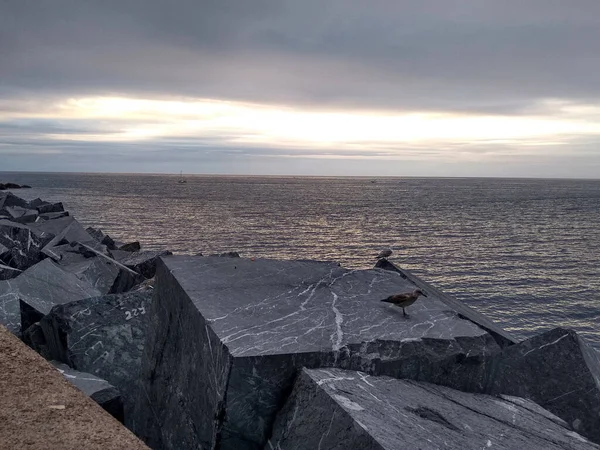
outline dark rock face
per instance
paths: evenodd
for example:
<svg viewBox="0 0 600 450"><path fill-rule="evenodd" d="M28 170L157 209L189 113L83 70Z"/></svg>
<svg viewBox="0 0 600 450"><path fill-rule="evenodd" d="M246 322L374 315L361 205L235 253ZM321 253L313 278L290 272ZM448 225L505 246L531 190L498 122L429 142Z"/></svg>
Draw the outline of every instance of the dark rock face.
<svg viewBox="0 0 600 450"><path fill-rule="evenodd" d="M299 448L328 450L339 449L350 450L443 449L484 449L488 448L545 450L554 449L597 449L598 447L571 430L566 423L530 401L515 397L505 396L501 398L460 392L446 387L406 380L399 380L386 377L371 377L363 373L333 369L311 370L303 369L287 402L277 417L268 448L287 449Z"/></svg>
<svg viewBox="0 0 600 450"><path fill-rule="evenodd" d="M63 212L65 211L62 202L59 202L51 204L50 203L37 206L36 208L39 213L39 214L52 213L58 213Z"/></svg>
<svg viewBox="0 0 600 450"><path fill-rule="evenodd" d="M136 242L128 243L123 245L118 248L120 250L130 252L138 252L141 250L141 246L139 242L135 241Z"/></svg>
<svg viewBox="0 0 600 450"><path fill-rule="evenodd" d="M565 420L579 433L600 444L600 359L597 352L593 349L573 331L557 328L529 339L517 345L507 348L494 358L486 391L493 394L507 394L530 399Z"/></svg>
<svg viewBox="0 0 600 450"><path fill-rule="evenodd" d="M19 275L22 271L0 263L0 280L6 280L14 278Z"/></svg>
<svg viewBox="0 0 600 450"><path fill-rule="evenodd" d="M18 206L24 208L29 208L29 203L25 200L20 198L9 192L0 193L0 210L7 207Z"/></svg>
<svg viewBox="0 0 600 450"><path fill-rule="evenodd" d="M17 206L11 207L5 207L5 211L7 211L11 218L10 220L20 223L34 223L38 216L37 210L33 209L24 208Z"/></svg>
<svg viewBox="0 0 600 450"><path fill-rule="evenodd" d="M104 234L100 229L96 229L92 227L88 227L86 230L96 241L104 245L106 245L107 249L112 250L116 250L116 245L114 240L109 236Z"/></svg>
<svg viewBox="0 0 600 450"><path fill-rule="evenodd" d="M136 431L155 448L185 448L262 449L277 411L284 400L300 367L336 367L446 384L464 390L484 390L486 362L501 349L489 334L470 321L462 319L434 294L408 308L410 318L403 318L401 309L379 302L390 294L414 289L415 285L395 273L383 270L346 270L336 264L305 261L280 261L209 257L173 257L159 260L155 300L151 309L149 334L143 359L141 377L144 389L136 414Z"/></svg>
<svg viewBox="0 0 600 450"><path fill-rule="evenodd" d="M105 380L88 373L77 371L62 363L55 361L50 362L56 369L62 373L65 378L97 403L119 421L123 423L124 419L123 402L119 391Z"/></svg>
<svg viewBox="0 0 600 450"><path fill-rule="evenodd" d="M28 269L13 280L0 281L0 298L3 298L3 308L0 308L0 322L13 332L21 333L21 322L24 330L37 321L45 314L47 314L54 305L99 295L99 291L89 284L78 279L75 275L65 271L50 260L46 259ZM21 308L18 301L21 300Z"/></svg>
<svg viewBox="0 0 600 450"><path fill-rule="evenodd" d="M230 252L226 252L215 254L208 255L210 256L229 257L235 258L239 258L240 256L238 252L234 251L228 251Z"/></svg>
<svg viewBox="0 0 600 450"><path fill-rule="evenodd" d="M83 261L64 266L64 269L76 275L81 280L88 283L97 289L103 295L111 293L120 271L118 267L110 261L100 257L94 256Z"/></svg>
<svg viewBox="0 0 600 450"><path fill-rule="evenodd" d="M111 253L118 262L140 274L147 279L153 278L156 272L157 261L160 257L172 255L171 251L137 251L133 252L123 251L112 251Z"/></svg>
<svg viewBox="0 0 600 450"><path fill-rule="evenodd" d="M152 289L140 292L131 292L123 294L91 298L59 305L53 308L39 323L43 335L42 339L36 337L37 345L36 350L48 359L53 359L67 364L74 369L90 373L105 379L121 391L124 400L126 421L128 423L135 395L146 331L147 313L152 300Z"/></svg>
<svg viewBox="0 0 600 450"><path fill-rule="evenodd" d="M0 219L0 244L10 251L8 252L4 251L2 258L5 264L17 269L24 270L37 263L47 256L41 252L54 236L53 234L41 232L39 233L32 232L29 226L12 221Z"/></svg>
<svg viewBox="0 0 600 450"><path fill-rule="evenodd" d="M71 216L70 215L68 211L64 211L62 212L58 212L54 213L54 212L49 213L45 213L39 214L39 218L46 221L50 220L54 220L59 218Z"/></svg>
<svg viewBox="0 0 600 450"><path fill-rule="evenodd" d="M21 334L21 311L19 300L23 302L25 321L23 330L27 329L30 325L38 321L40 317L50 311L51 307L58 303L73 301L83 298L100 295L98 291L90 285L81 281L74 275L63 270L48 259L33 266L12 280L0 281L0 323L4 325L12 332L16 334Z"/></svg>

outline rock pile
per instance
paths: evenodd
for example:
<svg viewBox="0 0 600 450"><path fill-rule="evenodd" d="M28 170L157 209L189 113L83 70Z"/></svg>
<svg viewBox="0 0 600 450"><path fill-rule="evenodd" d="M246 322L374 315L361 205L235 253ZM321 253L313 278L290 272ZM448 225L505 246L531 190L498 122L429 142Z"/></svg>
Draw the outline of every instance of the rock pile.
<svg viewBox="0 0 600 450"><path fill-rule="evenodd" d="M155 273L157 258L171 252L141 251L139 243L118 243L101 231L91 228L86 229L65 211L62 203L51 203L38 199L26 201L8 192L0 193L0 323L48 359L65 364L72 370L89 373L84 376L68 376L68 380L103 379L111 389L94 390L90 396L122 421L124 413L132 409L131 399L137 382L145 333L143 318L152 298L151 280Z"/></svg>
<svg viewBox="0 0 600 450"><path fill-rule="evenodd" d="M31 188L31 186L25 185L20 185L13 183L9 182L7 183L0 183L0 191L12 189Z"/></svg>
<svg viewBox="0 0 600 450"><path fill-rule="evenodd" d="M120 244L99 230L83 227L58 206L51 208L39 201L26 202L8 194L0 202L0 239L4 281L0 281L0 321L47 359L55 361L68 378L89 381L89 395L115 414L153 449L276 449L532 448L600 449L594 442L600 442L600 366L599 355L571 330L556 329L522 342L485 317L409 273L383 259L371 270L348 270L335 263L240 258L234 251L208 256L168 256L164 253L141 251L139 243ZM404 317L401 309L379 301L391 294L420 288L428 295L409 307L410 317ZM18 222L7 207L26 209Z"/></svg>

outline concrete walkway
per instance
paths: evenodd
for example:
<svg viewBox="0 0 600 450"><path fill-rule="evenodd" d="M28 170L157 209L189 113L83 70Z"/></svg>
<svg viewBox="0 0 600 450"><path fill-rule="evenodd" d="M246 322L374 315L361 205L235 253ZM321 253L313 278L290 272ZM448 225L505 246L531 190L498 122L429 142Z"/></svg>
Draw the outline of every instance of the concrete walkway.
<svg viewBox="0 0 600 450"><path fill-rule="evenodd" d="M149 449L142 442L92 400L72 385L51 365L13 335L4 327L0 325L0 449L42 449L46 450L95 449L101 450L124 449Z"/></svg>

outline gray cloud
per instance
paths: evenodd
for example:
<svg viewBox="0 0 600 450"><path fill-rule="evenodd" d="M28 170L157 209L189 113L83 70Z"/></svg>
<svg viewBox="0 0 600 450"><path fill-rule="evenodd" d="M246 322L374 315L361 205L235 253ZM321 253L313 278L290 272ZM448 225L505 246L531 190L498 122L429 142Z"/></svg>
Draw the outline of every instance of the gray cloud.
<svg viewBox="0 0 600 450"><path fill-rule="evenodd" d="M403 163L392 162L398 148L375 142L348 144L334 152L299 147L282 149L230 143L236 135L174 136L139 142L88 142L46 138L50 135L103 135L117 133L127 122L27 117L66 97L121 95L148 98L214 98L327 109L353 109L407 111L440 111L518 115L549 115L590 120L587 112L564 113L544 99L562 99L571 103L600 104L600 60L596 44L600 41L600 1L582 0L572 4L561 0L426 0L415 2L392 0L247 0L52 0L0 0L0 170L46 170L175 172L187 167L190 172L220 173L359 174L455 176L596 176L600 171L597 136L561 136L561 145L546 147L454 142L433 148L402 146ZM430 160L454 152L473 158L431 164Z"/></svg>
<svg viewBox="0 0 600 450"><path fill-rule="evenodd" d="M556 0L494 1L429 1L419 2L336 0L322 1L228 0L160 2L153 0L93 1L57 0L47 3L30 0L4 0L0 5L0 75L2 92L119 93L222 98L328 107L465 110L524 113L540 98L555 97L594 102L600 98L600 60L597 56L597 44L600 40L600 3L594 0L579 0L576 5Z"/></svg>

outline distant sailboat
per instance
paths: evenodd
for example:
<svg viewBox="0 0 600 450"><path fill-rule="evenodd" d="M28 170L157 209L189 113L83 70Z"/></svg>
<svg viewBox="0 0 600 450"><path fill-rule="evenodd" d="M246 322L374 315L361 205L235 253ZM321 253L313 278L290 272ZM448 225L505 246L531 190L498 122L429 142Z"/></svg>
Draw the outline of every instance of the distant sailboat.
<svg viewBox="0 0 600 450"><path fill-rule="evenodd" d="M185 183L188 181L184 179L182 174L182 170L180 173L180 178L178 182L178 183L183 184L181 183Z"/></svg>

